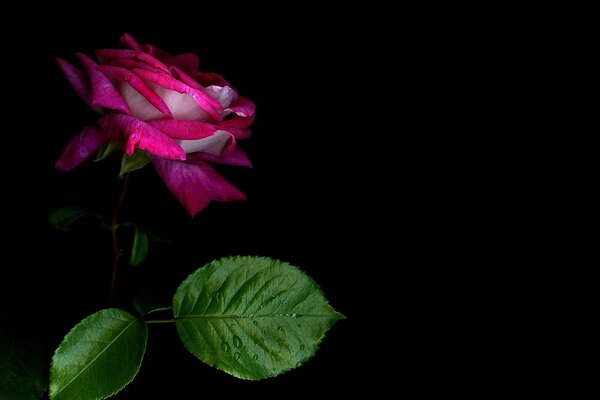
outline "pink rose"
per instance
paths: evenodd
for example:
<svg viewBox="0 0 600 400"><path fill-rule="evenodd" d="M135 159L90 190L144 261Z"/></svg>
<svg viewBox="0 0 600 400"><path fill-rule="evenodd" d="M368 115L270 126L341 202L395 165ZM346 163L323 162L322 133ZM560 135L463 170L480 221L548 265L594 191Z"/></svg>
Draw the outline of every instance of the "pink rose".
<svg viewBox="0 0 600 400"><path fill-rule="evenodd" d="M249 127L254 120L255 106L253 102L239 95L223 77L214 73L199 72L199 60L196 55L189 53L172 56L164 51L151 45L139 45L130 35L126 34L120 39L128 49L109 49L96 51L98 63L83 54L77 54L84 68L84 72L59 58L59 66L80 97L88 106L102 114L95 124L85 128L71 140L55 165L59 170L68 171L78 166L109 141L114 141L129 157L138 149L146 151L160 177L192 216L206 207L211 200L226 201L244 200L245 196L215 171L207 162L240 166L252 166L241 148L237 146L237 140L250 137Z"/></svg>

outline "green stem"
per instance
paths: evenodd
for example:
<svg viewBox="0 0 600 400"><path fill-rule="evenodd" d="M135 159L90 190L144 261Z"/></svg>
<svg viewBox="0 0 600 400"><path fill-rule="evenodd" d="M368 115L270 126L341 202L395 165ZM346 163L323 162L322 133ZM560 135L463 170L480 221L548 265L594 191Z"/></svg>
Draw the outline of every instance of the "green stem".
<svg viewBox="0 0 600 400"><path fill-rule="evenodd" d="M118 216L123 203L129 180L129 174L125 174L124 180L119 198L116 205L109 228L112 236L112 243L114 256L111 280L108 297L108 304L111 305L115 288L118 270L119 262L122 255L121 248L119 250L117 233L118 227Z"/></svg>
<svg viewBox="0 0 600 400"><path fill-rule="evenodd" d="M163 311L172 310L172 307L163 307L159 308L153 309L145 313L145 315L148 315L157 312Z"/></svg>
<svg viewBox="0 0 600 400"><path fill-rule="evenodd" d="M176 321L176 319L164 319L160 320L145 320L146 324L154 324L171 323L175 323Z"/></svg>

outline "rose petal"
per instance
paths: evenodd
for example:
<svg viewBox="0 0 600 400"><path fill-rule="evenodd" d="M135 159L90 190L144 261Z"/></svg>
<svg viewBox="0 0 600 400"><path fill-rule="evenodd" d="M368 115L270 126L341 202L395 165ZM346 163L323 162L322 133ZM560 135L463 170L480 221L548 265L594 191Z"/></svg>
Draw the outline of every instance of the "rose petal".
<svg viewBox="0 0 600 400"><path fill-rule="evenodd" d="M146 63L145 62L129 58L115 58L110 61L111 65L124 67L129 70L136 69L146 69L157 72L161 70Z"/></svg>
<svg viewBox="0 0 600 400"><path fill-rule="evenodd" d="M246 128L245 129L231 128L232 127L224 128L217 125L217 128L220 129L224 130L228 132L233 135L236 139L243 140L247 139L251 137L251 130Z"/></svg>
<svg viewBox="0 0 600 400"><path fill-rule="evenodd" d="M145 44L141 46L142 51L162 61L172 57L169 53L153 45L147 44Z"/></svg>
<svg viewBox="0 0 600 400"><path fill-rule="evenodd" d="M235 138L231 133L223 130L217 130L213 135L197 140L182 140L178 143L186 153L203 152L215 155L220 155L229 152L234 148L236 143Z"/></svg>
<svg viewBox="0 0 600 400"><path fill-rule="evenodd" d="M185 160L186 156L184 150L171 138L159 130L131 116L120 114L111 114L101 118L98 123L107 133L111 139L112 139L124 149L127 155L131 156L134 152L136 148L144 150L163 158Z"/></svg>
<svg viewBox="0 0 600 400"><path fill-rule="evenodd" d="M97 68L111 78L126 82L147 100L151 104L157 109L168 116L172 117L171 111L159 95L154 92L141 78L132 72L124 68L115 66L102 65Z"/></svg>
<svg viewBox="0 0 600 400"><path fill-rule="evenodd" d="M92 97L92 105L117 110L127 114L131 114L129 108L108 77L97 69L98 65L94 61L84 54L77 53L77 55L87 71L91 81Z"/></svg>
<svg viewBox="0 0 600 400"><path fill-rule="evenodd" d="M189 140L193 140L205 138L212 135L218 129L213 125L206 122L185 120L165 119L157 120L147 121L148 124L158 129L169 136L174 139Z"/></svg>
<svg viewBox="0 0 600 400"><path fill-rule="evenodd" d="M152 161L159 175L169 189L183 205L189 213L193 216L207 206L212 200L221 201L240 201L246 199L245 195L227 181L212 168L207 164L198 160L192 163L162 159L158 157L152 157Z"/></svg>
<svg viewBox="0 0 600 400"><path fill-rule="evenodd" d="M231 106L233 102L238 98L237 94L235 90L228 86L217 86L211 85L204 90L208 93L221 104L224 109Z"/></svg>
<svg viewBox="0 0 600 400"><path fill-rule="evenodd" d="M219 74L211 72L200 72L195 75L195 79L202 85L206 87L207 86L215 85L220 86L231 86L223 76Z"/></svg>
<svg viewBox="0 0 600 400"><path fill-rule="evenodd" d="M204 161L221 164L236 166L253 167L251 162L244 151L237 145L232 151L224 153L220 155L216 155L204 152L200 152L188 154L187 158L188 162Z"/></svg>
<svg viewBox="0 0 600 400"><path fill-rule="evenodd" d="M129 58L145 62L153 67L160 69L168 73L169 72L168 67L156 58L142 51L126 49L104 49L102 50L98 50L95 52L97 56L104 57L109 59L118 58Z"/></svg>
<svg viewBox="0 0 600 400"><path fill-rule="evenodd" d="M59 67L65 76L76 92L86 105L92 107L92 94L91 89L88 78L83 72L69 63L59 58L56 58Z"/></svg>
<svg viewBox="0 0 600 400"><path fill-rule="evenodd" d="M171 76L170 74L166 74L140 69L134 69L133 72L140 77L166 89L172 90L182 94L188 94L195 100L199 107L206 111L210 115L217 120L223 120L218 112L222 110L221 104L210 96L198 89L192 88Z"/></svg>
<svg viewBox="0 0 600 400"><path fill-rule="evenodd" d="M200 62L198 56L192 53L185 53L166 59L164 63L168 66L174 66L190 74L192 74L198 71Z"/></svg>
<svg viewBox="0 0 600 400"><path fill-rule="evenodd" d="M58 169L62 171L69 171L77 167L87 159L95 152L100 149L101 146L108 141L108 136L96 126L88 126L79 133L67 144L55 166Z"/></svg>
<svg viewBox="0 0 600 400"><path fill-rule="evenodd" d="M229 109L236 114L243 117L249 117L255 115L255 104L247 98L240 96L239 95L235 102Z"/></svg>
<svg viewBox="0 0 600 400"><path fill-rule="evenodd" d="M130 34L126 33L119 39L125 44L134 50L136 50L140 51L141 47L137 42Z"/></svg>
<svg viewBox="0 0 600 400"><path fill-rule="evenodd" d="M193 88L199 89L203 89L203 86L188 75L183 71L176 66L172 66L171 69L173 73L173 76L180 80L187 85Z"/></svg>
<svg viewBox="0 0 600 400"><path fill-rule="evenodd" d="M218 123L218 126L225 129L234 128L246 128L252 124L256 116L253 115L249 117L242 117L235 114L230 114L233 116L225 120Z"/></svg>

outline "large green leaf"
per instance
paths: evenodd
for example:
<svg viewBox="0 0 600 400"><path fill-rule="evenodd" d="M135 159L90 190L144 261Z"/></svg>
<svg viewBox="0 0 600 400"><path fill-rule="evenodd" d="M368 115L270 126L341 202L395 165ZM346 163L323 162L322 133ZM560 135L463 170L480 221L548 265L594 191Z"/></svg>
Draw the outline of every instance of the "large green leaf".
<svg viewBox="0 0 600 400"><path fill-rule="evenodd" d="M298 366L314 354L325 333L335 322L344 317L330 306L316 283L296 267L280 261L259 257L233 257L215 261L198 270L185 280L174 295L173 310L179 335L187 349L206 363L240 378L254 380L275 376Z"/></svg>
<svg viewBox="0 0 600 400"><path fill-rule="evenodd" d="M73 223L79 219L91 213L90 211L84 207L78 206L72 207L66 207L57 209L50 213L49 218L50 222L56 229L65 231L69 231Z"/></svg>
<svg viewBox="0 0 600 400"><path fill-rule="evenodd" d="M149 240L148 236L145 230L138 225L134 224L134 236L132 246L130 261L129 260L130 265L135 266L141 264L145 258L148 252L148 248Z"/></svg>
<svg viewBox="0 0 600 400"><path fill-rule="evenodd" d="M105 309L90 315L74 327L65 337L53 356L50 374L50 398L54 400L93 400L102 399L112 396L131 382L139 370L145 350L147 337L147 326L143 321L122 310L116 309Z"/></svg>
<svg viewBox="0 0 600 400"><path fill-rule="evenodd" d="M38 341L18 339L11 335L4 329L0 329L0 399L5 400L34 400L39 399L47 389L47 362L44 358L44 350Z"/></svg>

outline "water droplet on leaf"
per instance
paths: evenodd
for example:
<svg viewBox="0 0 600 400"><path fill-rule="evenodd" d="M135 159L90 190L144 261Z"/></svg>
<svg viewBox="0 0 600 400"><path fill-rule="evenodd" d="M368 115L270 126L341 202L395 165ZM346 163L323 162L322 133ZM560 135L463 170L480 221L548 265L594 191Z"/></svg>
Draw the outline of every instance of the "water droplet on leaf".
<svg viewBox="0 0 600 400"><path fill-rule="evenodd" d="M242 340L237 336L233 336L233 343L235 347L240 348L242 345Z"/></svg>
<svg viewBox="0 0 600 400"><path fill-rule="evenodd" d="M253 360L256 361L258 360L258 356L256 353L253 357Z"/></svg>
<svg viewBox="0 0 600 400"><path fill-rule="evenodd" d="M283 332L283 328L280 326L278 326L277 329L277 331L282 332Z"/></svg>
<svg viewBox="0 0 600 400"><path fill-rule="evenodd" d="M240 358L241 354L238 352L237 351L234 355L234 359L237 360Z"/></svg>
<svg viewBox="0 0 600 400"><path fill-rule="evenodd" d="M226 352L230 350L230 347L228 343L226 342L222 342L221 345L222 350Z"/></svg>

